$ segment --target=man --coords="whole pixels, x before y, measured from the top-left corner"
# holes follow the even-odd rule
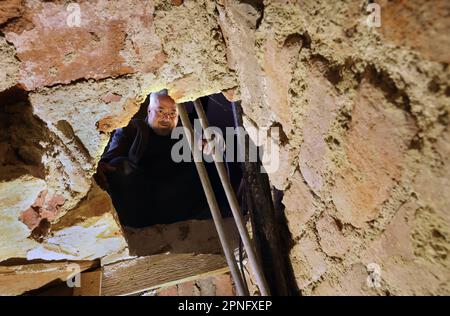
[[[209,218],[209,210],[195,166],[193,162],[185,162],[175,163],[171,157],[172,146],[180,140],[171,139],[171,132],[178,124],[178,114],[176,104],[172,98],[167,94],[167,89],[151,94],[146,119],[133,119],[127,127],[116,130],[111,140],[107,151],[103,155],[98,167],[95,179],[100,186],[109,192],[122,224],[133,227],[142,227],[154,224],[164,224],[194,218]]]

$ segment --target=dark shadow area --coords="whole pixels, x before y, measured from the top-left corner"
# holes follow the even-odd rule
[[[44,150],[40,143],[41,140],[49,139],[49,135],[48,130],[45,124],[33,114],[33,110],[28,100],[27,92],[17,87],[13,87],[0,93],[0,180],[5,181],[15,179],[27,173],[39,178],[44,178],[44,173],[45,169],[41,160]]]

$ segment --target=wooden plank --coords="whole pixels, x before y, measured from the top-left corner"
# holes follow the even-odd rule
[[[181,283],[212,275],[224,273],[228,271],[228,267],[225,259],[222,255],[206,254],[162,254],[160,255],[148,256],[121,262],[104,267],[102,285],[102,295],[108,296],[125,295],[129,295],[153,289]]]
[[[44,287],[43,289],[35,290],[37,291],[32,291],[30,295],[33,296],[73,296],[73,294],[74,288],[72,288],[68,287],[66,283],[62,283],[57,285],[49,287]]]
[[[74,271],[71,267],[72,264],[77,264],[79,267],[81,272],[94,267],[98,267],[98,262],[94,261],[86,261],[70,262],[67,261],[63,262],[38,263],[10,266],[0,266],[0,295],[19,295],[24,293],[44,286],[56,280],[61,280],[65,281]]]
[[[102,269],[98,269],[91,272],[87,272],[81,273],[80,287],[74,287],[73,296],[101,296],[102,273]]]

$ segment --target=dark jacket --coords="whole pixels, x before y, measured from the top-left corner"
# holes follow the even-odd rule
[[[132,164],[138,165],[143,157],[149,141],[149,127],[147,121],[140,119],[132,119],[127,127],[116,129],[106,151],[102,156],[101,161],[108,163],[113,159],[119,157],[127,157]]]

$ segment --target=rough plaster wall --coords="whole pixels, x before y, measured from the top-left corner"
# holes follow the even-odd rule
[[[211,1],[186,1],[182,3],[163,1],[127,0],[113,1],[43,1],[31,0],[17,1],[7,0],[0,3],[0,117],[2,124],[0,135],[1,168],[0,207],[2,241],[0,251],[0,261],[11,258],[46,259],[92,259],[114,254],[127,255],[126,243],[108,196],[104,192],[92,187],[92,175],[112,130],[127,124],[148,92],[167,87],[175,98],[181,101],[235,87],[237,82],[233,72],[228,69],[223,39],[214,13],[215,3]],[[80,24],[74,26],[70,17],[74,3],[79,4]],[[13,249],[10,244],[13,239],[16,243]]]
[[[381,6],[381,28],[367,28],[367,1],[225,1],[218,7],[219,20],[227,41],[229,62],[239,78],[242,103],[249,122],[265,131],[275,126],[282,128],[280,170],[269,175],[273,184],[284,192],[283,202],[294,244],[290,254],[299,289],[306,295],[351,294],[357,295],[450,294],[449,223],[450,188],[449,145],[450,72],[448,68],[450,41],[444,30],[450,27],[448,16],[450,7],[447,1],[377,1]],[[377,288],[366,282],[374,263],[380,267],[381,284]]]
[[[271,182],[284,193],[283,202],[294,244],[290,254],[298,285],[303,294],[449,294],[449,193],[450,164],[449,97],[450,93],[448,15],[450,9],[447,1],[381,1],[381,27],[369,29],[366,24],[368,1],[144,1],[80,1],[81,27],[69,27],[65,24],[67,1],[6,0],[0,8],[0,115],[9,124],[1,132],[0,212],[2,237],[0,260],[15,257],[48,258],[49,254],[71,258],[93,258],[125,251],[122,235],[104,194],[91,188],[91,175],[111,130],[125,124],[136,110],[138,101],[148,92],[166,86],[178,100],[191,99],[203,94],[232,89],[234,98],[241,98],[246,115],[245,123],[266,131],[273,127],[282,127],[280,169],[270,175]],[[381,287],[371,289],[366,282],[370,262],[381,267]],[[103,237],[116,238],[115,249],[104,249]],[[14,122],[33,121],[23,133]],[[82,229],[89,242],[77,244]],[[100,201],[97,212],[89,201]],[[14,249],[8,246],[11,240],[17,241]],[[29,137],[37,134],[39,142]]]

